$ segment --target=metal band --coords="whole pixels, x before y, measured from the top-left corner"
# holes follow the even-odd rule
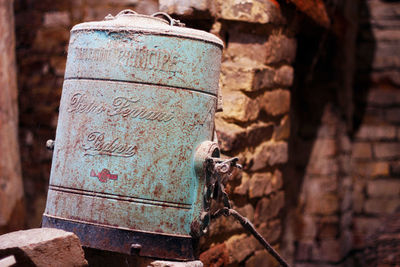
[[[105,226],[95,225],[84,222],[81,223],[68,220],[51,217],[43,215],[42,227],[56,228],[61,229],[75,233],[79,238],[83,246],[98,249],[111,251],[131,255],[135,255],[147,257],[153,257],[180,260],[194,260],[194,242],[192,238],[161,234],[135,231],[115,228]]]

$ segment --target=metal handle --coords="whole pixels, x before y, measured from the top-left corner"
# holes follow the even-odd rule
[[[137,15],[138,13],[130,9],[126,9],[121,11],[115,16],[118,17],[122,15]]]
[[[156,17],[161,15],[162,16],[169,22],[170,26],[177,26],[184,27],[185,25],[186,24],[182,23],[178,20],[174,19],[166,13],[164,12],[157,12],[153,14],[152,13],[151,17]]]

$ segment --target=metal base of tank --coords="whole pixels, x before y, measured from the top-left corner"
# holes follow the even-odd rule
[[[46,227],[62,229],[67,231],[74,232],[80,239],[82,246],[133,255],[163,259],[186,260],[194,260],[194,243],[192,238],[186,237],[162,234],[145,232],[122,229],[84,222],[78,222],[54,217],[47,215],[43,215],[42,227]]]

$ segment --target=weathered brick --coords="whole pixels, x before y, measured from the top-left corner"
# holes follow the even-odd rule
[[[312,259],[316,261],[320,261],[337,262],[341,260],[344,255],[341,252],[341,245],[339,241],[340,240],[332,239],[328,239],[326,240],[322,240],[319,242],[319,246],[314,246],[312,250]]]
[[[335,175],[338,173],[339,167],[337,160],[336,160],[332,158],[319,158],[321,159],[311,161],[307,166],[306,170],[308,175],[319,176],[328,176]]]
[[[323,157],[331,157],[337,154],[337,147],[336,140],[334,139],[325,139],[319,138],[314,142],[311,154],[311,159],[315,160],[319,159]]]
[[[367,238],[372,234],[376,232],[381,225],[382,223],[381,219],[377,218],[367,217],[355,217],[353,220],[353,229],[355,245],[357,247],[363,247],[365,244],[366,238]]]
[[[258,250],[246,261],[245,266],[246,267],[259,267],[263,266],[274,267],[280,266],[279,265],[275,259],[265,250]]]
[[[358,131],[356,135],[357,139],[370,140],[388,140],[396,138],[396,129],[394,126],[384,125],[363,125]]]
[[[264,194],[265,189],[267,185],[271,182],[271,173],[256,173],[254,174],[253,174],[249,182],[249,197],[252,198],[262,197]]]
[[[372,152],[371,145],[370,143],[366,143],[358,142],[353,144],[353,149],[352,154],[353,158],[358,159],[368,159],[372,158]]]
[[[286,115],[280,120],[280,124],[275,127],[274,131],[273,138],[275,141],[279,141],[288,139],[290,135],[290,117],[287,115]]]
[[[251,254],[252,254],[255,248],[255,240],[251,239],[253,238],[245,234],[241,234],[243,235],[235,235],[229,238],[226,242],[226,246],[228,250],[229,253],[230,263],[237,263],[241,262],[247,257]]]
[[[299,241],[296,248],[295,258],[297,262],[298,261],[302,262],[307,261],[311,259],[311,254],[313,246],[315,246],[316,245],[312,242],[308,241]],[[296,266],[298,266],[297,263]]]
[[[257,100],[250,98],[244,94],[240,92],[233,91],[231,92],[226,92],[223,88],[222,92],[224,96],[223,101],[224,107],[223,105],[224,110],[221,116],[226,119],[235,121],[244,122],[255,120],[258,116],[260,109]]]
[[[71,23],[70,18],[68,12],[64,11],[54,11],[52,12],[48,12],[44,14],[44,19],[43,26],[46,27],[69,27]]]
[[[388,197],[386,198],[395,197],[400,197],[400,180],[388,179],[384,180],[380,180],[368,181],[367,186],[367,192],[368,196],[373,197]]]
[[[308,195],[306,201],[306,205],[305,209],[307,213],[312,214],[327,215],[331,215],[337,212],[339,208],[339,200],[337,195],[332,193],[328,193],[326,194],[318,194]]]
[[[373,198],[372,198],[365,200],[364,207],[364,211],[368,214],[372,214],[381,215],[393,213],[399,206],[400,208],[400,198],[394,199]]]
[[[230,151],[239,147],[240,147],[246,136],[246,130],[243,128],[233,123],[229,123],[220,118],[215,119],[216,130],[220,147],[222,151]]]
[[[379,159],[389,159],[396,158],[400,157],[400,143],[396,143],[392,142],[390,143],[377,143],[373,144],[373,148],[375,157]]]
[[[387,162],[359,162],[352,164],[353,170],[352,168],[353,173],[355,173],[361,176],[367,177],[388,176],[389,174],[389,163]]]
[[[264,35],[256,35],[244,33],[231,32],[229,42],[224,55],[235,62],[239,60],[246,59],[263,64],[267,64],[267,65],[281,62],[290,63],[294,60],[296,52],[296,39],[280,34],[273,34],[268,37]]]
[[[394,108],[386,109],[385,112],[385,118],[388,122],[395,123],[400,123],[400,108],[396,107]]]
[[[283,207],[284,203],[284,193],[285,192],[281,191],[274,195],[273,195],[269,198],[262,198],[257,204],[255,214],[255,221],[259,223],[264,222],[265,222],[269,219],[276,217],[280,211]]]
[[[338,182],[336,176],[330,178],[326,177],[316,178],[318,177],[312,178],[307,177],[304,182],[304,188],[305,186],[304,192],[308,195],[316,195],[320,194],[336,192],[338,188]]]
[[[285,62],[290,63],[294,60],[296,53],[296,49],[297,45],[295,40],[297,39],[286,36],[282,34],[272,34],[269,38],[266,44],[266,52],[267,56],[264,64],[271,64],[281,62]]]
[[[258,1],[248,0],[219,0],[215,1],[216,5],[216,16],[222,19],[229,20],[239,21],[243,21],[255,23],[278,23],[282,21],[279,4],[273,0]]]
[[[169,14],[171,14],[183,16],[188,16],[192,17],[196,15],[200,15],[198,13],[202,12],[200,18],[204,17],[203,13],[205,12],[209,12],[210,6],[210,1],[206,0],[187,1],[185,0],[159,0],[159,7],[160,11],[165,12]],[[138,0],[133,0],[136,1]]]
[[[277,89],[279,90],[269,91],[265,92],[260,101],[260,107],[268,114],[274,116],[281,115],[289,112],[290,106],[290,92],[287,90]]]
[[[227,48],[226,48],[224,53],[225,57],[229,58],[234,62],[251,62],[251,64],[264,64],[266,57],[267,57],[266,44],[268,41],[268,36],[262,35],[256,35],[247,33],[243,33],[235,31],[234,32],[230,32],[230,36]]]
[[[276,169],[271,177],[271,178],[265,188],[264,195],[268,195],[280,189],[282,186],[283,185],[282,174],[278,169]]]
[[[300,218],[297,222],[298,224],[297,228],[298,230],[297,235],[299,240],[306,241],[313,241],[315,238],[317,234],[318,229],[317,227],[317,223],[318,217],[316,216],[306,214],[302,214],[301,213]]]
[[[222,64],[221,69],[221,81],[223,87],[229,90],[239,90],[251,92],[266,88],[270,88],[274,86],[274,82],[273,81],[275,73],[274,69],[266,66],[261,65],[247,64],[243,62],[244,60],[240,62],[227,61]]]
[[[354,188],[352,196],[353,196],[353,209],[355,213],[361,213],[363,209],[365,200],[364,189],[365,191],[365,182],[356,180],[354,184]]]
[[[292,86],[293,82],[294,75],[294,71],[292,66],[284,65],[277,69],[273,80],[276,86],[281,87],[288,87]]]
[[[247,195],[248,189],[249,191],[250,178],[248,174],[244,172],[242,173],[241,184],[239,186],[235,187],[234,192],[234,194],[243,195]]]
[[[276,142],[268,141],[263,143],[255,149],[252,160],[253,164],[251,167],[251,170],[254,171],[260,170],[264,168],[269,165],[272,166],[278,164],[282,164],[287,162],[288,158],[288,143],[281,141]]]
[[[282,226],[282,221],[278,219],[274,219],[276,220],[272,220],[267,223],[266,222],[262,222],[257,228],[257,230],[264,238],[268,242],[272,244],[277,242],[281,234]],[[262,248],[261,244],[257,244],[257,248],[263,249]]]
[[[211,248],[200,254],[199,258],[202,263],[206,266],[212,266],[216,267],[225,266],[230,263],[229,262],[229,253],[225,243],[221,243],[213,246]]]
[[[238,208],[239,207],[235,207],[235,210],[240,214],[245,217],[250,221],[254,221],[254,209],[252,205],[250,204],[246,204],[245,206]]]
[[[261,142],[266,141],[271,139],[273,134],[274,134],[274,124],[272,123],[257,122],[247,127],[246,134],[246,138],[247,144],[251,145],[255,145],[260,143]]]
[[[320,240],[329,239],[334,239],[338,237],[340,232],[340,225],[339,218],[336,216],[324,216],[326,217],[322,217],[318,224],[318,237]]]
[[[387,106],[400,103],[400,91],[396,90],[391,90],[375,89],[371,89],[368,93],[367,100],[369,104],[377,105],[382,106]]]
[[[73,233],[51,228],[38,228],[29,230],[13,232],[0,236],[0,258],[10,255],[15,255],[18,266],[23,266],[27,265],[30,266],[87,266],[87,262],[84,257],[84,252],[77,236]]]

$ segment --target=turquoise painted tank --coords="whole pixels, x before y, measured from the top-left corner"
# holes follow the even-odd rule
[[[43,218],[43,227],[54,227],[76,232],[84,246],[128,254],[136,253],[142,256],[171,259],[194,259],[193,237],[198,229],[203,208],[203,197],[205,184],[203,165],[207,156],[219,156],[219,151],[214,139],[214,115],[217,107],[222,41],[210,33],[183,27],[179,22],[162,13],[147,17],[126,9],[116,16],[107,16],[104,21],[78,24],[71,30],[66,69],[58,120],[47,202]]]

